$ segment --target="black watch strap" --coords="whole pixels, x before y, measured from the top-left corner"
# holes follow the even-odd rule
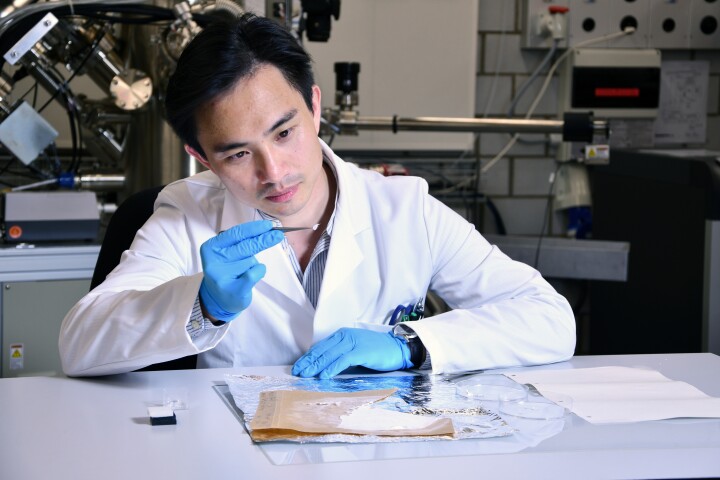
[[[415,336],[415,337],[408,339],[408,346],[410,350],[410,360],[414,368],[418,368],[424,363],[426,355],[426,350],[422,342],[419,337]]]
[[[427,351],[416,332],[402,324],[397,324],[393,330],[393,334],[403,338],[407,343],[410,353],[410,360],[414,368],[420,368],[426,360]]]

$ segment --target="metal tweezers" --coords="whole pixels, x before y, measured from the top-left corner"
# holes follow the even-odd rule
[[[288,232],[308,229],[315,230],[319,227],[319,224],[315,224],[314,226],[308,227],[274,227],[270,230],[274,230],[284,232]]]

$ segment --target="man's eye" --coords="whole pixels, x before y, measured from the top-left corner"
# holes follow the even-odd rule
[[[246,151],[239,151],[227,157],[227,160],[234,160],[243,158],[247,153]]]
[[[279,132],[278,137],[281,138],[285,138],[289,136],[292,130],[293,129],[287,129]]]

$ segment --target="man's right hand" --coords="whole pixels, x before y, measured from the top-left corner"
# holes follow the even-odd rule
[[[252,289],[266,273],[266,267],[255,259],[254,255],[281,242],[284,236],[281,232],[272,230],[272,222],[264,220],[237,225],[208,240],[201,246],[200,251],[204,274],[199,293],[202,305],[206,313],[216,320],[227,322],[235,318],[239,313],[250,305],[252,297]]]

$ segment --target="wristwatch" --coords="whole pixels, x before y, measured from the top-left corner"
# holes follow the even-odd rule
[[[414,368],[420,368],[425,362],[427,354],[427,351],[419,337],[415,331],[404,323],[399,323],[393,327],[393,334],[397,337],[403,338],[406,342],[410,351],[410,360]]]

